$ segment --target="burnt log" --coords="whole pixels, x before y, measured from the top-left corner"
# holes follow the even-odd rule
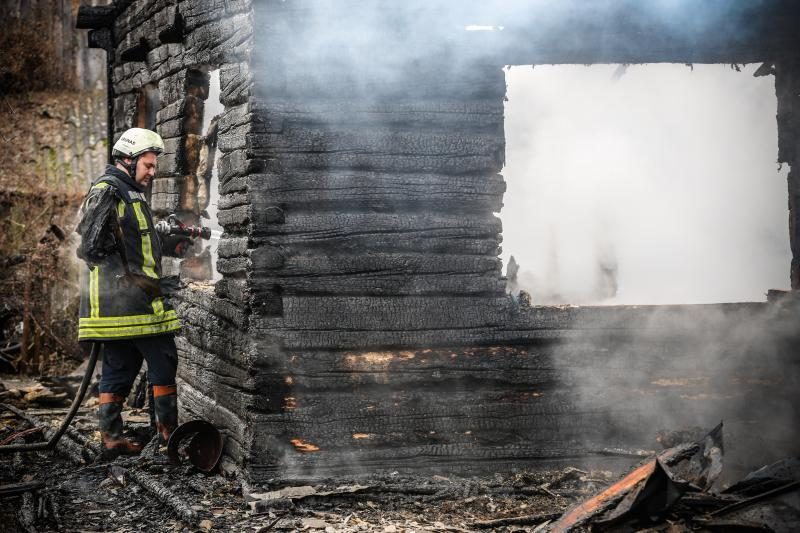
[[[504,141],[496,135],[478,134],[473,135],[424,133],[368,132],[356,134],[351,130],[330,131],[312,130],[296,130],[280,134],[250,134],[247,141],[220,135],[220,149],[227,151],[244,148],[249,145],[248,152],[253,158],[266,159],[266,168],[272,172],[281,172],[295,169],[334,170],[373,170],[387,172],[404,172],[437,173],[457,175],[499,173],[504,163]]]
[[[76,29],[93,29],[108,28],[112,27],[117,13],[117,9],[115,5],[99,6],[83,5],[79,7],[76,24]]]
[[[438,213],[449,212],[458,212],[466,215],[499,212],[502,206],[502,196],[506,188],[503,177],[497,174],[458,176],[435,174],[360,172],[330,172],[288,171],[281,174],[253,174],[247,179],[246,186],[249,193],[245,196],[223,196],[219,202],[222,209],[233,207],[237,204],[252,203],[258,211],[269,205],[281,205],[293,211],[317,211],[321,210],[345,212],[353,210],[403,212],[425,211]]]
[[[253,251],[250,258],[251,273],[258,278],[251,287],[257,292],[274,285],[280,286],[284,295],[301,294],[355,295],[380,294],[414,295],[419,294],[503,294],[506,286],[499,278],[501,264],[498,258],[484,256],[445,254],[420,254],[374,253],[360,255],[296,256],[282,257],[279,251],[272,253],[266,246]]]
[[[375,297],[338,296],[322,297],[284,296],[284,313],[280,323],[282,328],[303,330],[312,325],[322,330],[356,330],[411,331],[424,329],[475,328],[504,324],[510,302],[506,297],[463,297],[445,296],[385,298]]]
[[[150,475],[140,470],[134,468],[126,471],[125,476],[135,482],[167,507],[181,519],[190,523],[194,522],[197,516],[196,512],[187,504],[179,498],[168,488]]]
[[[253,222],[252,234],[280,246],[294,245],[311,247],[322,245],[344,251],[359,253],[382,250],[416,250],[437,253],[481,253],[494,254],[500,241],[501,221],[492,214],[482,217],[466,217],[418,213],[401,214],[381,213],[353,213],[309,214],[288,212],[284,224],[270,224],[250,208],[244,206],[218,212],[220,223],[224,226],[240,227]],[[469,241],[475,242],[475,246],[468,246]]]
[[[266,100],[254,98],[229,115],[228,121],[249,124],[251,133],[282,133],[292,129],[308,128],[327,130],[333,126],[413,131],[452,132],[456,131],[493,134],[502,137],[504,124],[502,98],[463,102],[455,100],[419,100],[375,102],[371,100],[341,102],[282,100],[273,98]]]

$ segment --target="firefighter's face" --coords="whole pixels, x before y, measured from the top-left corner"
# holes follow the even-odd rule
[[[153,152],[146,152],[139,157],[136,169],[135,181],[140,185],[144,187],[147,187],[152,179],[155,175],[157,166],[157,154]]]

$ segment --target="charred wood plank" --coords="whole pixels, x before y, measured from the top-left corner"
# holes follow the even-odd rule
[[[181,5],[182,12],[186,20],[187,30],[192,31],[199,27],[214,23],[219,20],[222,13],[226,15],[231,15],[245,12],[251,8],[250,3],[244,0],[227,0],[223,4],[203,2],[197,3],[188,3]],[[224,11],[219,8],[224,7]]]
[[[510,331],[500,327],[492,327],[451,328],[395,331],[385,330],[352,330],[310,329],[298,330],[291,328],[282,329],[280,323],[270,318],[254,321],[256,330],[279,337],[286,348],[291,350],[306,349],[336,349],[349,348],[354,349],[396,347],[439,347],[451,345],[482,345],[502,343],[527,342],[566,338],[573,334],[568,330],[532,329]]]
[[[283,447],[289,449],[293,441],[309,442],[319,449],[322,455],[344,454],[357,451],[365,454],[373,451],[393,449],[398,450],[411,446],[469,448],[490,450],[514,443],[555,449],[568,443],[580,443],[586,432],[583,428],[605,422],[604,416],[581,415],[563,416],[563,420],[553,416],[533,415],[518,419],[493,422],[495,427],[481,427],[485,422],[479,421],[472,424],[460,424],[460,428],[451,429],[434,424],[426,425],[419,416],[399,417],[398,421],[384,428],[360,427],[357,423],[347,431],[332,432],[332,428],[310,427],[306,424],[294,424],[292,419],[286,422],[258,423],[255,427],[265,435],[272,435],[283,443]],[[530,425],[546,422],[540,429],[517,431],[513,427],[521,421]],[[584,457],[593,456],[599,459],[603,456],[594,445],[589,449],[584,446],[579,454]],[[593,431],[589,434],[594,441],[601,431]],[[630,456],[606,456],[631,461]],[[431,416],[443,417],[448,415],[439,413]],[[550,432],[547,436],[542,432]]]
[[[387,52],[381,59],[381,68],[355,69],[334,58],[325,58],[320,54],[308,56],[301,46],[293,46],[298,53],[288,50],[291,41],[277,32],[265,35],[259,33],[260,23],[256,20],[251,69],[256,73],[269,71],[273,76],[266,76],[254,88],[254,95],[261,100],[324,100],[345,101],[359,98],[375,102],[444,101],[456,99],[463,102],[495,101],[501,102],[505,95],[505,79],[501,63],[490,63],[471,56],[460,62],[457,71],[436,61],[425,61],[421,64],[408,60],[408,55]],[[429,49],[420,51],[420,57],[436,55]],[[255,15],[257,20],[260,14],[257,9]],[[449,71],[453,75],[441,75]]]
[[[248,134],[246,138],[220,136],[220,148],[225,151],[247,148],[252,157],[274,160],[267,168],[277,166],[281,169],[360,169],[409,172],[429,172],[453,174],[496,173],[501,171],[504,161],[505,142],[502,136],[479,133],[441,133],[378,131],[357,132],[348,129],[334,130],[303,130],[297,129],[278,134]]]
[[[269,172],[280,173],[296,170],[314,170],[318,171],[339,170],[363,170],[393,173],[437,173],[451,175],[467,175],[499,173],[504,165],[504,147],[496,146],[492,149],[487,146],[486,153],[476,154],[469,153],[440,155],[430,154],[391,154],[375,152],[364,152],[359,150],[290,152],[265,156],[256,151],[248,152],[250,156],[264,161],[264,169]]]
[[[165,505],[181,519],[193,524],[197,516],[196,512],[169,489],[157,480],[148,474],[140,470],[134,468],[126,471],[125,476],[132,480]]]
[[[295,214],[288,212],[284,224],[271,224],[261,219],[264,215],[241,207],[219,212],[220,223],[224,225],[246,224],[252,220],[254,226],[253,231],[256,236],[268,237],[280,244],[286,242],[314,244],[323,241],[349,237],[370,236],[378,238],[388,235],[390,241],[398,241],[418,239],[430,239],[434,241],[426,250],[434,251],[438,245],[442,253],[451,247],[447,246],[449,239],[468,238],[500,241],[498,237],[503,228],[500,219],[492,215],[470,218],[455,215],[419,213],[408,214],[368,213]],[[353,248],[354,252],[363,253],[363,249]],[[277,236],[287,236],[283,241]]]
[[[505,297],[484,298],[476,297],[396,297],[392,298],[370,297],[339,297],[335,296],[323,297],[289,296],[283,298],[284,312],[281,322],[281,328],[300,330],[312,328],[323,330],[373,330],[386,331],[431,330],[453,328],[476,328],[503,324],[511,302]]]
[[[327,250],[352,251],[362,253],[418,253],[427,252],[433,254],[447,253],[492,256],[498,255],[501,238],[499,232],[493,233],[476,228],[466,228],[454,226],[428,229],[419,229],[377,231],[369,227],[358,228],[326,229],[318,233],[311,230],[292,233],[262,236],[260,231],[250,228],[254,236],[254,249],[266,243],[272,245],[309,250],[321,250],[323,254]]]
[[[0,485],[0,498],[10,497],[41,489],[46,486],[44,482],[37,480],[38,481],[4,484]]]
[[[270,205],[280,205],[292,210],[331,210],[340,211],[367,210],[383,210],[408,211],[429,210],[437,212],[456,210],[473,213],[477,210],[485,212],[499,212],[502,206],[502,196],[507,188],[503,177],[497,174],[458,176],[435,174],[360,172],[345,171],[320,173],[316,172],[292,171],[282,174],[252,174],[247,180],[248,195],[238,201],[252,203],[258,210]],[[223,196],[219,204],[222,209],[234,205],[235,197],[228,198]]]
[[[285,388],[282,377],[253,369],[245,371],[227,362],[223,362],[215,356],[195,348],[187,349],[185,343],[178,352],[182,367],[179,375],[183,380],[197,390],[203,391],[205,396],[220,406],[233,412],[245,414],[254,410],[269,412],[278,410],[283,396],[279,391]]]
[[[501,262],[499,258],[478,255],[393,253],[349,254],[335,253],[325,256],[282,253],[280,249],[263,246],[250,251],[250,257],[254,273],[265,275],[274,275],[288,278],[329,274],[354,275],[364,272],[371,272],[377,275],[397,273],[411,276],[425,274],[449,274],[468,273],[483,274],[500,272]]]
[[[250,256],[251,275],[259,277],[251,285],[257,293],[276,285],[280,287],[283,295],[298,294],[364,295],[369,294],[488,294],[503,295],[506,285],[501,279],[500,262],[497,258],[485,256],[446,254],[390,254],[377,252],[369,254],[292,255],[287,257],[274,248],[263,247],[253,250]]]
[[[239,122],[249,118],[251,133],[285,133],[290,130],[301,128],[318,128],[327,131],[331,126],[363,129],[367,131],[371,128],[379,130],[390,128],[394,131],[430,131],[492,134],[499,137],[503,137],[503,104],[501,99],[469,102],[451,101],[415,101],[379,102],[354,100],[334,103],[315,101],[306,102],[252,99],[249,104],[239,111]],[[236,115],[231,115],[228,121],[237,122]]]
[[[272,452],[256,450],[250,464],[250,471],[255,478],[268,479],[277,476],[295,481],[305,479],[321,479],[343,475],[353,471],[354,463],[365,471],[387,471],[440,473],[444,471],[469,475],[484,471],[489,467],[495,471],[517,469],[523,461],[529,464],[534,463],[541,468],[556,468],[573,464],[576,458],[586,457],[585,449],[566,445],[562,442],[553,442],[551,446],[537,446],[524,443],[508,443],[489,447],[463,443],[451,444],[351,449],[337,453],[324,454],[317,452],[299,452],[291,444],[282,447],[271,438]]]
[[[81,5],[78,11],[76,25],[76,29],[90,29],[109,28],[113,26],[117,11],[117,6],[113,5],[99,6]]]
[[[278,289],[282,296],[299,295],[335,295],[339,296],[380,295],[392,296],[397,295],[488,295],[493,296],[502,295],[505,291],[505,283],[499,276],[499,270],[495,273],[431,273],[415,272],[399,273],[383,270],[373,272],[355,270],[349,273],[292,274],[282,271],[277,275],[264,277],[254,280],[251,285],[256,294],[264,294],[268,291]],[[229,268],[227,264],[223,272],[230,273],[244,270]]]
[[[417,386],[436,387],[449,383],[460,384],[479,383],[498,388],[507,388],[509,394],[519,386],[528,387],[527,393],[533,393],[538,387],[548,387],[559,381],[565,382],[570,372],[582,364],[591,367],[587,372],[596,372],[605,362],[593,362],[577,356],[575,361],[556,356],[556,349],[547,350],[543,348],[528,350],[509,347],[486,347],[450,348],[439,349],[432,348],[418,349],[351,351],[291,351],[286,354],[286,359],[291,361],[291,365],[276,369],[292,381],[294,389],[309,392],[320,390],[348,390],[376,385],[385,387],[390,383],[393,388],[405,388]],[[591,355],[580,351],[581,355]]]

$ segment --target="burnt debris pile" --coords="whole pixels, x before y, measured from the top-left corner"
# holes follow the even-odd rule
[[[800,461],[789,457],[755,470],[726,486],[725,447],[736,443],[722,441],[722,425],[694,440],[681,441],[696,430],[671,433],[672,446],[658,453],[636,450],[623,451],[640,464],[621,474],[588,466],[514,471],[481,476],[429,475],[390,473],[331,478],[302,483],[273,480],[258,489],[212,465],[214,455],[193,453],[219,450],[193,441],[205,428],[186,426],[182,441],[170,446],[170,455],[179,455],[185,445],[187,458],[177,459],[147,451],[137,458],[102,456],[91,411],[81,409],[76,422],[56,449],[56,455],[0,454],[0,513],[10,518],[6,524],[15,530],[77,530],[98,525],[112,516],[115,527],[159,531],[191,528],[228,530],[263,529],[281,531],[307,530],[366,531],[589,531],[669,533],[696,531],[794,532],[800,525]],[[0,441],[33,442],[47,436],[63,409],[29,409],[25,412],[12,408],[1,413]],[[135,428],[148,425],[147,414],[132,409],[127,416]]]
[[[546,530],[554,533],[571,531],[588,528],[594,531],[667,531],[671,532],[694,531],[795,531],[800,525],[800,509],[796,495],[800,487],[800,461],[796,458],[787,458],[761,468],[721,491],[711,489],[722,472],[724,451],[722,423],[699,441],[681,443],[660,453],[629,472],[619,480],[588,499],[571,508],[555,521],[546,525]],[[790,500],[781,499],[789,494]]]

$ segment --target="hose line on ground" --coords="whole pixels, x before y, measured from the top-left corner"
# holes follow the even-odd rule
[[[12,444],[0,446],[0,453],[6,453],[28,451],[36,451],[54,449],[59,441],[66,431],[79,409],[87,391],[96,365],[102,343],[98,342],[93,342],[86,370],[79,389],[68,412],[57,431],[45,442],[25,444]],[[0,407],[6,408],[5,404],[0,404]]]

